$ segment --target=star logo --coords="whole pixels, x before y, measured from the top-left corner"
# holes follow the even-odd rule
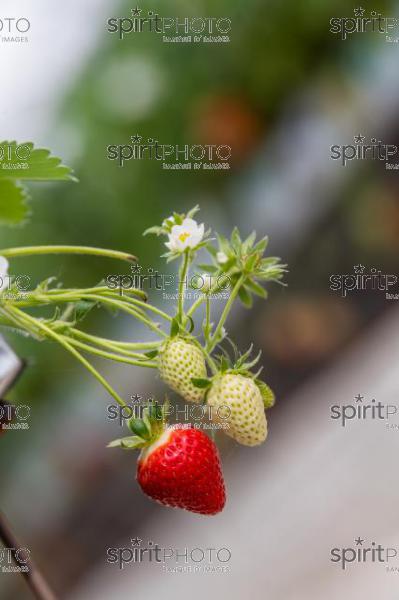
[[[354,140],[356,144],[362,144],[365,139],[365,136],[363,136],[360,134],[356,135],[358,136],[354,136]]]
[[[137,134],[135,136],[131,136],[131,138],[130,138],[134,145],[135,144],[140,144],[143,137]]]
[[[142,398],[142,396],[141,396],[136,393],[137,394],[135,394],[131,396],[130,395],[130,399],[135,403],[138,403]]]
[[[135,263],[135,264],[130,266],[132,273],[136,274],[140,274],[142,268],[139,264]]]
[[[355,538],[355,542],[357,546],[359,545],[363,545],[364,539],[361,539],[359,536],[356,540]]]
[[[357,7],[359,8],[355,8],[354,11],[356,17],[362,17],[364,15],[365,9],[361,7]]]
[[[360,393],[356,396],[355,397],[356,402],[363,402],[361,401],[365,398],[361,395],[360,394]]]
[[[142,539],[135,537],[136,538],[132,538],[131,541],[132,546],[137,547],[141,545]]]
[[[363,274],[364,270],[365,270],[365,266],[361,265],[363,264],[359,264],[355,266],[354,267],[355,273],[358,274]]]
[[[143,10],[136,6],[136,8],[135,9],[131,9],[131,13],[133,17],[139,17],[142,11]]]

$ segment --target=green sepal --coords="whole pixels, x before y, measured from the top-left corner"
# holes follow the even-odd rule
[[[142,439],[142,441],[149,440],[151,436],[151,426],[148,420],[148,416],[145,420],[145,411],[143,414],[143,419],[136,418],[132,418],[128,420],[128,427],[134,434]]]
[[[172,320],[171,325],[170,333],[170,337],[173,338],[177,336],[180,330],[180,325],[178,320],[175,316]]]
[[[111,441],[106,447],[111,448],[118,447],[123,449],[128,450],[139,448],[145,446],[145,441],[141,437],[137,436],[131,436]]]
[[[273,407],[275,403],[275,397],[274,393],[271,389],[266,383],[261,380],[255,378],[255,382],[259,389],[261,393],[265,408],[267,409]]]
[[[212,381],[206,378],[191,378],[191,381],[194,386],[200,389],[206,389],[210,387],[212,383]]]
[[[238,293],[240,299],[244,306],[248,308],[251,308],[253,303],[251,294],[250,294],[244,286],[241,286]]]

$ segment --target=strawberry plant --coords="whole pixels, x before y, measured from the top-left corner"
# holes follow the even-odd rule
[[[156,370],[166,385],[189,402],[206,403],[215,409],[212,418],[217,425],[221,412],[225,414],[226,433],[241,444],[252,446],[260,444],[267,438],[266,410],[274,404],[274,394],[260,378],[261,370],[252,372],[259,358],[251,359],[252,347],[241,356],[226,330],[228,317],[236,300],[251,308],[254,296],[268,297],[264,285],[270,282],[281,282],[285,269],[278,258],[264,256],[268,242],[267,237],[257,241],[255,232],[243,240],[235,227],[229,239],[221,235],[211,238],[211,232],[193,218],[200,208],[196,207],[185,214],[174,213],[159,226],[152,227],[143,233],[166,237],[166,262],[180,260],[177,301],[174,311],[170,314],[150,303],[146,294],[141,288],[113,289],[103,282],[84,288],[66,288],[51,276],[26,293],[20,294],[11,274],[16,259],[26,256],[42,256],[48,254],[83,254],[132,262],[138,260],[132,254],[115,250],[78,246],[35,246],[0,249],[0,325],[23,333],[39,341],[48,340],[58,343],[84,366],[122,407],[127,408],[126,402],[89,360],[91,356]],[[134,436],[109,444],[127,449],[141,449],[138,465],[137,480],[145,493],[164,504],[206,514],[214,514],[224,507],[224,488],[217,451],[214,443],[203,432],[180,425],[175,429],[168,426],[149,408],[142,418],[128,421]],[[145,342],[134,340],[126,342],[100,337],[83,329],[82,324],[86,315],[94,307],[102,307],[122,312],[144,325],[157,336],[154,340]],[[219,317],[212,320],[212,298],[228,287],[227,299]],[[186,297],[190,286],[196,288],[197,298],[187,308]],[[38,316],[37,309],[54,308],[52,317]],[[233,361],[225,347],[226,340],[232,347],[235,355]],[[205,482],[207,472],[209,489],[207,493]],[[198,262],[199,253],[206,258]]]

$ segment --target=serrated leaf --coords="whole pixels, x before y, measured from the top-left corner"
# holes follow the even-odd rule
[[[28,217],[30,213],[27,202],[29,198],[29,194],[23,185],[10,179],[0,179],[0,223],[7,225],[15,225],[23,223]]]
[[[63,164],[60,158],[51,155],[50,150],[39,148],[35,148],[32,142],[18,144],[14,141],[11,142],[3,141],[0,146],[4,150],[0,155],[6,154],[0,161],[0,179],[30,180],[51,181],[76,181],[71,169]],[[29,149],[29,155],[26,159],[19,158],[16,154],[17,148],[23,146]],[[6,164],[15,164],[13,163],[25,164],[27,168],[4,168]]]

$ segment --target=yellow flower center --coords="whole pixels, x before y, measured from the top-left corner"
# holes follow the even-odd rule
[[[179,240],[184,243],[189,236],[190,238],[190,233],[186,232],[182,232],[184,233],[179,234]]]

